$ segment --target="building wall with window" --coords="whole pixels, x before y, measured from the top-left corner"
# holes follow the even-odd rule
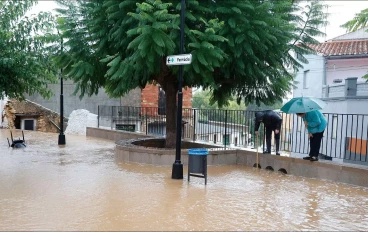
[[[296,77],[297,85],[294,91],[294,97],[308,96],[320,98],[326,102],[327,106],[322,110],[328,122],[324,135],[320,153],[343,160],[345,162],[356,162],[367,159],[368,120],[368,82],[362,77],[368,73],[368,34],[365,27],[358,31],[346,34],[320,44],[309,45],[318,54],[306,56],[309,63],[299,70]],[[293,122],[292,145],[291,156],[304,156],[309,153],[309,143],[308,134],[301,119],[293,115]]]
[[[8,128],[10,129],[33,130],[43,132],[52,132],[56,133],[59,132],[55,124],[60,126],[60,120],[59,115],[55,112],[40,105],[30,101],[29,100],[21,101],[14,99],[8,100],[4,110],[5,110],[6,115],[8,123]]]
[[[310,63],[306,64],[301,64],[304,66],[297,73],[295,78],[296,84],[294,90],[293,88],[293,93],[294,97],[305,96],[322,97],[322,88],[324,84],[324,60],[323,56],[317,55],[307,55],[306,57]]]

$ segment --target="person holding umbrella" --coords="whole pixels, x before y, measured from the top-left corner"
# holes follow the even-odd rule
[[[267,110],[265,111],[256,112],[255,115],[255,126],[254,130],[256,135],[258,136],[258,130],[261,122],[263,122],[266,129],[266,150],[262,153],[267,154],[271,154],[271,141],[272,131],[274,131],[274,135],[276,148],[276,155],[280,155],[279,151],[280,137],[280,131],[282,123],[282,117],[277,113],[271,110]]]
[[[327,121],[323,115],[319,110],[323,108],[327,104],[322,101],[318,99],[314,98],[306,98],[302,97],[300,98],[294,98],[285,104],[281,109],[283,112],[290,113],[295,113],[303,119],[306,129],[307,127],[310,143],[310,149],[309,156],[302,158],[305,160],[318,161],[318,157],[322,139],[324,131],[327,125]]]
[[[303,158],[304,160],[317,161],[318,161],[318,157],[322,139],[324,131],[327,125],[327,121],[321,112],[317,110],[316,110],[305,113],[297,113],[298,116],[303,118],[304,123],[306,128],[307,128],[310,142],[310,149],[309,156]]]

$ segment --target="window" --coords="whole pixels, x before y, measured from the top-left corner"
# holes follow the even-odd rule
[[[20,127],[16,129],[29,130],[36,130],[37,127],[36,126],[37,120],[33,118],[22,118],[19,123],[19,125]]]
[[[336,115],[333,116],[332,125],[332,138],[335,139],[337,138],[337,132],[338,126],[337,128],[338,124],[338,116]]]
[[[308,75],[309,77],[308,73],[309,75],[309,70],[305,70],[304,72],[303,79],[303,87],[304,89],[308,89],[309,88],[309,84]]]

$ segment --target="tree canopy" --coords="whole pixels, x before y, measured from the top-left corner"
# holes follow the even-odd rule
[[[367,26],[368,22],[368,9],[365,9],[360,12],[355,14],[354,18],[346,22],[346,23],[342,25],[340,26],[344,28],[348,31],[346,32],[352,32],[358,30]]]
[[[229,100],[227,105],[220,108],[216,103],[211,103],[210,100],[211,96],[211,92],[207,89],[208,90],[196,90],[193,94],[192,99],[192,106],[193,108],[204,109],[214,109],[235,110],[245,110],[247,106],[243,103],[239,104],[236,102],[236,98],[234,96],[230,99]]]
[[[298,5],[300,1],[286,0],[271,1],[255,0],[224,0],[216,1],[186,0],[184,53],[191,53],[193,57],[192,64],[184,67],[184,87],[202,87],[211,91],[211,101],[223,106],[232,96],[236,96],[237,101],[273,103],[282,99],[292,86],[292,72],[301,67],[300,61],[307,62],[303,55],[314,52],[306,45],[318,42],[312,37],[324,35],[318,28],[327,21],[320,1],[310,1],[304,6]],[[151,83],[160,83],[166,94],[166,104],[167,112],[175,112],[178,87],[177,79],[178,67],[167,67],[164,58],[168,55],[179,54],[180,30],[180,2],[157,0],[127,0],[123,1],[109,0],[94,1],[84,0],[73,1],[59,0],[61,7],[58,11],[60,15],[59,26],[62,36],[65,40],[65,52],[55,60],[62,67],[66,76],[73,79],[77,83],[82,95],[96,93],[100,87],[104,87],[107,93],[112,97],[120,97],[135,88]],[[168,113],[166,120],[167,138],[175,138],[176,125],[175,113]],[[174,147],[175,139],[167,140],[165,145]],[[299,61],[291,54],[298,54]]]
[[[6,1],[0,1],[0,94],[0,98],[7,96],[11,98],[23,98],[25,93],[30,94],[38,93],[45,97],[50,97],[52,93],[46,86],[55,80],[55,67],[45,44],[49,42],[46,36],[53,26],[53,17],[48,13],[41,13],[36,16],[25,16],[27,11],[38,2],[33,0],[21,1],[4,0]]]
[[[368,9],[365,9],[360,12],[356,14],[355,14],[354,18],[346,22],[346,23],[342,25],[340,26],[344,28],[348,31],[346,32],[353,32],[363,28],[367,26],[368,22]],[[366,74],[362,77],[368,81],[368,74]]]

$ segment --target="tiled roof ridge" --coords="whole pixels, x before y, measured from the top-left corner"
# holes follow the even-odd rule
[[[324,55],[325,56],[332,56],[353,55],[364,55],[368,54],[368,40],[351,40],[347,41],[334,41],[326,42],[318,44],[313,44],[307,45],[312,49],[316,51],[316,52]]]
[[[366,31],[368,30],[368,26],[361,28],[355,31],[349,32],[335,37],[327,41],[332,41],[340,37],[341,37],[351,34],[355,33],[359,31],[363,31],[362,30]],[[339,39],[342,40],[351,40],[349,39]],[[356,38],[352,38],[352,40],[358,39]],[[340,40],[335,40],[338,41]],[[360,37],[359,39],[361,39]]]
[[[361,38],[357,39],[351,39],[337,40],[333,40],[335,41],[330,40],[323,42],[319,43],[321,44],[328,43],[339,43],[346,42],[350,42],[357,41],[355,42],[362,41],[368,41],[368,38]]]

